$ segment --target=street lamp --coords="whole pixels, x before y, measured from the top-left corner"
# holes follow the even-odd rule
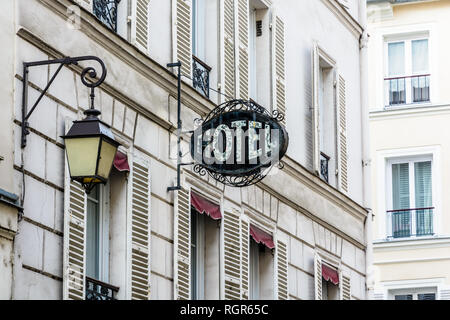
[[[106,185],[119,144],[115,139],[110,127],[97,117],[102,113],[94,108],[94,103],[95,97],[94,88],[100,85],[104,80],[106,76],[106,68],[102,60],[93,56],[86,56],[84,57],[66,58],[53,60],[24,63],[24,82],[22,113],[22,148],[26,147],[26,137],[29,133],[27,120],[60,71],[62,66],[72,64],[76,65],[79,61],[92,60],[99,62],[102,68],[102,74],[99,79],[95,82],[97,75],[95,69],[91,67],[83,69],[81,76],[81,80],[84,85],[91,88],[90,99],[90,108],[84,112],[86,118],[78,121],[74,121],[72,126],[63,138],[65,142],[69,170],[71,179],[79,182],[89,194],[95,185],[101,183]],[[52,64],[60,63],[60,65],[28,114],[27,109],[28,67]]]

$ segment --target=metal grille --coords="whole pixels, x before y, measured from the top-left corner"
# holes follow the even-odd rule
[[[114,295],[118,292],[119,288],[113,286],[91,278],[86,277],[86,300],[116,300]]]
[[[197,57],[193,56],[193,87],[198,91],[204,95],[205,97],[209,98],[209,75],[211,70],[212,69],[199,59]]]
[[[95,16],[109,28],[115,32],[117,32],[117,7],[121,0],[93,0],[93,12]]]

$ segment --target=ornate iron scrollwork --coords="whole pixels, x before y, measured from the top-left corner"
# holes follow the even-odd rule
[[[330,157],[322,152],[321,151],[320,168],[320,173],[323,179],[328,183],[329,181],[329,172],[328,167],[329,169],[329,163]]]
[[[117,7],[121,0],[93,0],[93,12],[96,17],[112,30],[117,33]]]
[[[200,92],[209,99],[209,74],[211,70],[211,68],[194,56],[193,57],[193,87]]]
[[[116,300],[114,294],[118,292],[118,288],[115,287],[91,278],[86,277],[86,300]]]

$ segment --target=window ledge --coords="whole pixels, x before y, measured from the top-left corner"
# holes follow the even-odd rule
[[[411,249],[411,247],[418,248],[444,247],[450,247],[450,236],[439,236],[435,236],[427,237],[423,237],[407,238],[391,240],[383,239],[374,240],[373,245],[374,249],[392,249],[396,248],[401,249],[407,249],[405,248]]]

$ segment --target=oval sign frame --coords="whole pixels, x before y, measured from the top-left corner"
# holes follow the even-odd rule
[[[270,171],[274,165],[274,160],[276,160],[278,168],[283,168],[283,164],[280,160],[285,154],[287,150],[289,142],[289,137],[287,131],[280,122],[284,119],[284,115],[276,110],[271,114],[263,107],[250,100],[235,99],[224,103],[219,106],[212,111],[203,119],[197,119],[198,126],[191,138],[191,157],[195,160],[194,171],[203,176],[207,173],[216,180],[226,185],[237,187],[243,187],[254,184],[262,180]],[[243,143],[244,149],[244,154],[243,156],[236,152],[237,141],[234,135],[231,144],[231,150],[233,161],[229,164],[225,161],[221,163],[205,163],[203,153],[208,144],[212,144],[211,137],[203,141],[204,135],[211,129],[216,130],[220,125],[223,128],[231,128],[231,122],[245,121],[247,123],[241,128],[245,131],[249,129],[250,123],[257,125],[258,135],[261,129],[264,129],[263,133],[277,131],[278,144],[276,143],[275,155],[277,159],[273,158],[272,148],[268,146],[269,140],[271,147],[273,142],[272,138],[273,134],[269,135],[263,144],[266,148],[258,151],[266,157],[258,157],[258,160],[262,159],[265,161],[256,161],[256,163],[249,163],[250,144],[247,137]],[[201,137],[201,147],[195,140]],[[227,140],[225,131],[222,136]],[[242,162],[237,161],[240,155]],[[252,150],[253,154],[256,150]]]

